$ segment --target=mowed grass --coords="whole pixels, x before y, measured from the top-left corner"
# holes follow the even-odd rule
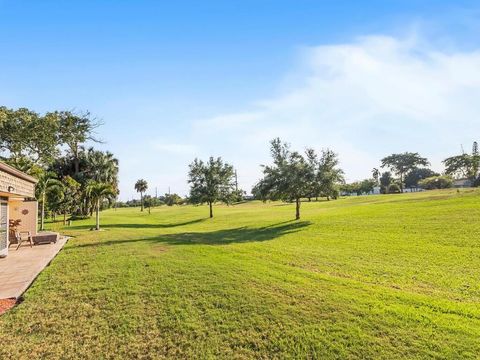
[[[88,231],[94,220],[79,221],[62,232],[75,236],[27,292],[22,303],[0,318],[0,358],[89,358],[93,359],[114,358],[323,358],[478,358],[480,350],[480,192],[472,190],[450,190],[412,194],[358,197],[302,204],[302,220],[293,222],[294,204],[248,202],[233,206],[215,206],[215,219],[208,219],[207,207],[162,207],[153,209],[151,214],[134,209],[107,210],[101,214],[104,232]]]

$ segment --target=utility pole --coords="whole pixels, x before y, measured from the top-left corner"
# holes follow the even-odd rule
[[[158,198],[157,186],[156,188],[155,186],[155,197]]]
[[[235,168],[235,187],[237,194],[238,192],[238,180],[237,171]]]

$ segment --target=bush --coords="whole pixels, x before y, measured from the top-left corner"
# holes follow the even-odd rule
[[[388,185],[387,193],[391,194],[396,193],[400,193],[401,191],[401,189],[399,185],[395,183]]]
[[[433,176],[419,181],[419,185],[424,189],[428,190],[439,189],[443,189],[452,187],[453,181],[453,179],[449,176]]]

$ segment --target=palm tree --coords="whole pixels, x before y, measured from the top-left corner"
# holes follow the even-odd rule
[[[49,172],[44,172],[40,177],[36,186],[36,198],[40,199],[41,205],[41,214],[40,231],[44,230],[45,207],[46,199],[46,194],[50,191],[56,189],[61,190],[63,186],[62,182],[55,178],[55,173]]]
[[[81,167],[81,171],[77,176],[82,184],[82,190],[81,212],[85,214],[89,213],[93,214],[95,202],[90,199],[86,191],[90,182],[92,181],[110,184],[115,192],[118,194],[118,174],[119,170],[118,161],[111,152],[103,152],[90,148],[80,153]]]
[[[139,179],[135,184],[135,190],[140,193],[141,197],[141,211],[145,210],[144,209],[143,193],[148,189],[148,185],[145,179]]]
[[[118,184],[118,170],[119,172],[118,160],[114,157],[112,153],[99,151],[89,148],[85,155],[85,159],[88,167],[87,171],[90,178],[98,182],[102,182],[111,184],[112,186],[116,188]]]
[[[112,185],[107,183],[97,182],[94,181],[89,184],[86,191],[89,197],[94,204],[95,209],[96,213],[96,225],[95,230],[100,230],[100,220],[99,215],[100,209],[100,205],[103,200],[107,198],[114,198],[117,194]]]

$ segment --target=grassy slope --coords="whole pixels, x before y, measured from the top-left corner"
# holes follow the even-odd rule
[[[216,219],[206,219],[207,207],[156,208],[150,216],[134,208],[101,213],[105,231],[98,233],[87,231],[93,221],[78,222],[64,231],[76,236],[28,291],[22,304],[0,318],[0,358],[71,357],[105,358],[120,357],[189,357],[204,358],[220,356],[224,358],[276,357],[379,358],[425,357],[472,358],[480,353],[480,191],[443,191],[391,196],[371,196],[302,204],[302,222],[290,221],[294,213],[294,205],[252,203],[216,208]]]

